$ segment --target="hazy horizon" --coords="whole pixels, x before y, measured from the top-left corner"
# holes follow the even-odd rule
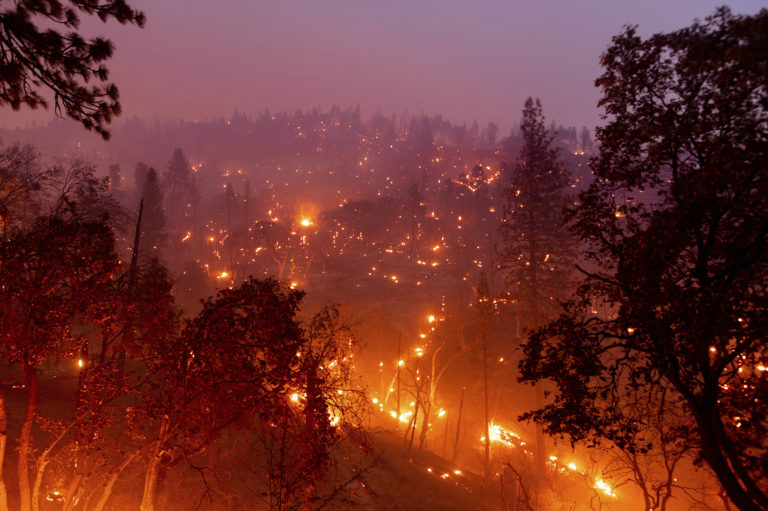
[[[637,24],[642,35],[678,29],[712,13],[720,2],[687,0],[679,2],[585,2],[578,4],[559,0],[514,4],[501,0],[465,1],[457,0],[391,1],[384,4],[338,0],[319,5],[308,1],[256,2],[225,0],[216,3],[136,0],[129,3],[148,15],[145,29],[83,20],[85,34],[111,37],[117,49],[109,65],[112,79],[120,88],[123,113],[117,123],[136,117],[146,121],[227,119],[235,109],[252,117],[266,109],[291,112],[298,109],[360,106],[365,119],[375,114],[439,114],[454,123],[496,123],[504,134],[519,120],[523,102],[528,95],[541,98],[546,118],[564,126],[594,126],[600,124],[594,80],[600,73],[599,56],[626,24]],[[0,127],[11,128],[46,123],[55,116],[52,110],[14,112],[6,107],[0,120]],[[731,9],[737,14],[752,14],[764,5],[754,0],[731,1]]]

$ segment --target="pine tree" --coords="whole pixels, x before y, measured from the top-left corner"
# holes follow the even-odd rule
[[[565,291],[570,260],[569,237],[562,223],[562,210],[566,204],[570,176],[557,162],[557,150],[551,146],[556,133],[545,127],[540,101],[528,98],[524,107],[521,128],[523,146],[511,175],[510,185],[506,192],[507,202],[501,232],[504,246],[501,261],[507,277],[507,288],[513,299],[519,303],[518,324],[527,331],[540,326],[557,311],[555,299]],[[536,426],[536,461],[540,470],[545,467],[545,439],[541,425]],[[535,386],[536,405],[542,406],[544,399],[543,389],[538,382]]]
[[[134,185],[135,202],[138,203],[141,197],[149,168],[145,163],[141,162],[137,162],[133,175]]]
[[[506,192],[506,207],[501,231],[503,247],[502,264],[507,276],[507,288],[513,298],[521,303],[522,325],[527,328],[536,327],[556,311],[554,299],[562,294],[571,264],[571,251],[569,247],[569,236],[562,223],[562,211],[568,200],[569,174],[558,164],[557,151],[552,145],[554,134],[546,129],[540,101],[528,98],[524,106],[521,130],[524,143],[510,178],[510,184]]]
[[[123,0],[110,0],[95,2],[90,0],[46,1],[17,0],[4,3],[0,16],[0,107],[8,105],[15,111],[26,105],[32,109],[48,106],[47,94],[52,92],[54,111],[58,116],[66,116],[82,124],[86,129],[97,131],[105,140],[109,138],[108,126],[113,118],[121,113],[117,86],[107,81],[109,73],[105,64],[112,56],[114,48],[112,41],[99,37],[87,40],[79,30],[82,18],[98,17],[103,23],[111,19],[123,24],[145,25],[144,13],[133,9]]]
[[[166,207],[168,225],[172,232],[178,232],[181,228],[182,219],[184,216],[185,204],[193,199],[195,192],[195,187],[191,167],[186,157],[180,148],[176,148],[163,176],[163,184],[168,193],[167,197],[167,209]]]
[[[165,230],[166,226],[166,220],[162,205],[162,195],[160,191],[157,174],[154,168],[149,168],[147,172],[142,192],[142,197],[144,202],[142,220],[142,233],[140,245],[140,253],[143,258],[150,258],[159,256],[160,251],[167,238]]]

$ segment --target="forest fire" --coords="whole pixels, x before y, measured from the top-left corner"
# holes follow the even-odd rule
[[[541,100],[495,83],[530,85],[529,76],[552,77],[524,67],[573,52],[572,40],[538,59],[539,39],[510,46],[509,20],[522,16],[505,4],[404,11],[397,5],[328,6],[325,14],[275,5],[223,5],[216,15],[239,14],[228,22],[200,6],[184,10],[184,34],[155,21],[169,44],[158,52],[156,31],[113,63],[111,40],[90,35],[92,17],[127,25],[126,34],[167,11],[147,2],[147,15],[119,0],[96,7],[82,0],[14,1],[0,6],[0,109],[23,111],[0,121],[0,466],[0,510],[41,511],[300,509],[608,510],[640,505],[649,510],[715,509],[768,510],[768,398],[768,170],[767,86],[768,10],[739,15],[724,7],[680,30],[645,37],[653,26],[606,33],[596,85],[603,114],[555,96],[546,113],[582,112],[581,129],[547,118]],[[142,71],[114,73],[171,84],[173,94],[157,104],[164,87],[142,99],[129,79],[123,106],[106,67],[143,54]],[[10,118],[47,106],[71,121],[4,127]],[[460,29],[479,16],[498,34],[491,49],[484,38],[462,38]],[[208,43],[179,56],[170,41],[186,47],[203,11]],[[216,90],[218,106],[235,112],[223,117],[187,93]],[[175,103],[198,109],[187,122],[168,114]],[[537,35],[591,36],[569,25],[567,30],[535,30]],[[488,93],[467,99],[478,78],[498,68],[483,85]],[[361,107],[327,106],[337,96],[360,98]],[[583,65],[571,66],[568,83],[577,84]],[[468,67],[460,73],[443,65],[465,59]],[[497,63],[511,57],[512,75]],[[110,124],[124,110],[127,122]],[[195,70],[190,81],[179,65]]]

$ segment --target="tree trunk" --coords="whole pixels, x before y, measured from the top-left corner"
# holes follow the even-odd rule
[[[420,441],[418,449],[420,450],[423,449],[426,439],[427,434],[429,430],[429,422],[431,411],[432,402],[428,400],[426,407],[423,407],[424,411],[424,415],[422,419],[422,428],[420,434]]]
[[[31,503],[32,511],[39,511],[40,505],[40,490],[44,473],[50,460],[46,454],[38,463],[31,494]]]
[[[65,511],[72,511],[77,505],[79,501],[79,497],[82,493],[83,474],[77,474],[68,485],[64,493],[65,502],[62,508]]]
[[[401,385],[400,373],[401,369],[400,359],[401,355],[401,343],[402,331],[398,338],[397,358],[396,381],[396,427],[398,430],[400,426],[401,408],[401,401],[400,397]]]
[[[57,446],[80,421],[82,417],[74,419],[67,427],[65,427],[58,435],[38,457],[31,497],[31,503],[33,511],[38,511],[40,506],[40,500],[41,498],[40,491],[47,466],[50,464],[50,455]],[[65,497],[69,498],[75,489],[74,485],[70,490],[65,493]],[[75,454],[74,465],[78,467],[78,460],[79,454]],[[78,481],[82,479],[82,475],[79,475],[74,481]],[[82,393],[78,390],[78,397]],[[75,409],[80,409],[78,404]],[[77,398],[79,403],[80,397]]]
[[[103,511],[109,498],[111,495],[115,482],[124,469],[136,458],[138,453],[133,453],[125,458],[125,460],[117,467],[113,471],[109,476],[104,484],[104,486],[99,499],[93,507],[93,511]]]
[[[4,395],[0,394],[0,511],[8,511],[7,490],[4,477],[3,468],[4,457],[7,440],[7,419]]]
[[[28,403],[26,413],[21,428],[19,439],[18,461],[17,465],[18,469],[20,511],[31,511],[31,503],[28,462],[32,447],[31,442],[31,432],[34,421],[38,399],[37,378],[36,369],[28,364],[24,369],[24,382],[28,391]]]
[[[487,343],[485,327],[485,319],[483,319],[482,331],[481,333],[482,337],[483,377],[484,411],[485,436],[484,449],[484,483],[487,484],[490,476],[490,443],[489,412],[488,386],[487,355]]]
[[[762,511],[766,509],[758,504],[758,496],[752,494],[744,489],[741,483],[731,469],[721,449],[715,434],[711,430],[707,420],[697,417],[698,429],[701,439],[701,456],[713,470],[720,482],[727,496],[740,511]]]
[[[463,406],[465,387],[462,387],[458,415],[457,419],[455,439],[452,459],[451,462],[455,464],[457,457],[460,438],[460,433],[462,416],[463,412]]]
[[[158,498],[162,492],[162,486],[166,475],[167,467],[164,466],[161,453],[157,453],[152,459],[145,475],[145,481],[142,501],[140,507],[140,511],[157,511],[157,506]]]

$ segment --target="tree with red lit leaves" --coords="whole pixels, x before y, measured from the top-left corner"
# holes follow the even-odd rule
[[[13,369],[18,380],[27,390],[27,405],[18,440],[18,478],[20,497],[19,508],[25,511],[31,509],[29,461],[32,454],[32,428],[37,416],[39,369],[49,358],[72,359],[81,351],[87,338],[77,325],[90,322],[98,322],[101,318],[100,292],[108,283],[119,267],[115,253],[112,232],[104,222],[84,221],[74,216],[49,216],[38,218],[29,229],[15,229],[0,242],[0,358]],[[5,493],[0,487],[0,510],[4,504]],[[5,429],[0,443],[5,444]],[[4,415],[4,403],[0,403]]]
[[[325,488],[319,489],[315,486],[327,473],[331,466],[335,466],[337,476],[344,468],[337,466],[342,462],[330,456],[332,449],[345,439],[355,442],[366,454],[367,442],[362,434],[362,412],[368,407],[365,394],[356,386],[352,377],[353,356],[358,340],[336,307],[326,307],[316,314],[304,328],[303,341],[297,352],[297,362],[288,392],[281,396],[280,406],[266,416],[254,430],[258,439],[252,450],[263,455],[246,460],[249,471],[259,474],[260,481],[266,488],[264,499],[273,511],[295,511],[320,505],[336,498],[346,490],[345,486],[360,476],[360,471],[347,476],[342,480],[329,480]]]
[[[736,16],[723,7],[712,16],[683,29],[642,39],[631,26],[616,38],[601,59],[605,70],[596,83],[602,88],[607,124],[597,131],[601,154],[593,162],[595,180],[572,212],[572,223],[596,269],[588,272],[564,314],[528,339],[521,368],[525,381],[551,380],[557,385],[552,404],[526,415],[544,424],[551,433],[592,442],[609,439],[631,452],[661,448],[642,433],[654,415],[638,415],[631,404],[634,394],[665,396],[665,402],[684,416],[675,434],[691,442],[696,459],[714,472],[729,500],[741,510],[768,510],[768,373],[768,195],[768,10],[752,16]]]
[[[200,314],[187,322],[178,337],[163,347],[154,358],[148,359],[148,373],[152,376],[143,392],[146,399],[136,418],[146,429],[148,459],[141,510],[146,511],[157,509],[164,494],[163,486],[171,468],[208,448],[221,433],[234,426],[246,426],[250,420],[269,421],[272,414],[278,414],[285,402],[284,396],[292,382],[297,350],[301,344],[302,333],[295,317],[303,292],[285,288],[275,280],[261,281],[250,279],[237,288],[220,291],[215,300],[207,299]]]
[[[102,511],[108,503],[118,478],[140,457],[145,446],[145,439],[139,425],[133,420],[137,415],[126,399],[138,400],[142,397],[137,391],[147,376],[143,361],[158,356],[158,349],[166,344],[177,332],[178,321],[171,293],[172,284],[167,271],[154,259],[145,264],[125,268],[100,294],[101,320],[91,331],[79,354],[80,365],[72,412],[64,417],[39,417],[38,421],[47,442],[37,458],[35,481],[32,496],[33,504],[54,495],[63,502],[63,509],[75,508],[80,501],[87,509]]]
[[[54,95],[54,109],[57,115],[66,116],[82,124],[86,129],[95,131],[106,139],[110,136],[107,127],[113,118],[121,113],[117,87],[108,81],[108,70],[104,63],[111,58],[114,49],[111,41],[99,37],[89,40],[84,39],[78,30],[82,16],[96,16],[102,21],[114,20],[122,24],[144,25],[144,14],[131,8],[124,0],[41,0],[17,0],[0,12],[0,105],[7,105],[18,111],[23,105],[34,109],[47,106],[46,92]]]

